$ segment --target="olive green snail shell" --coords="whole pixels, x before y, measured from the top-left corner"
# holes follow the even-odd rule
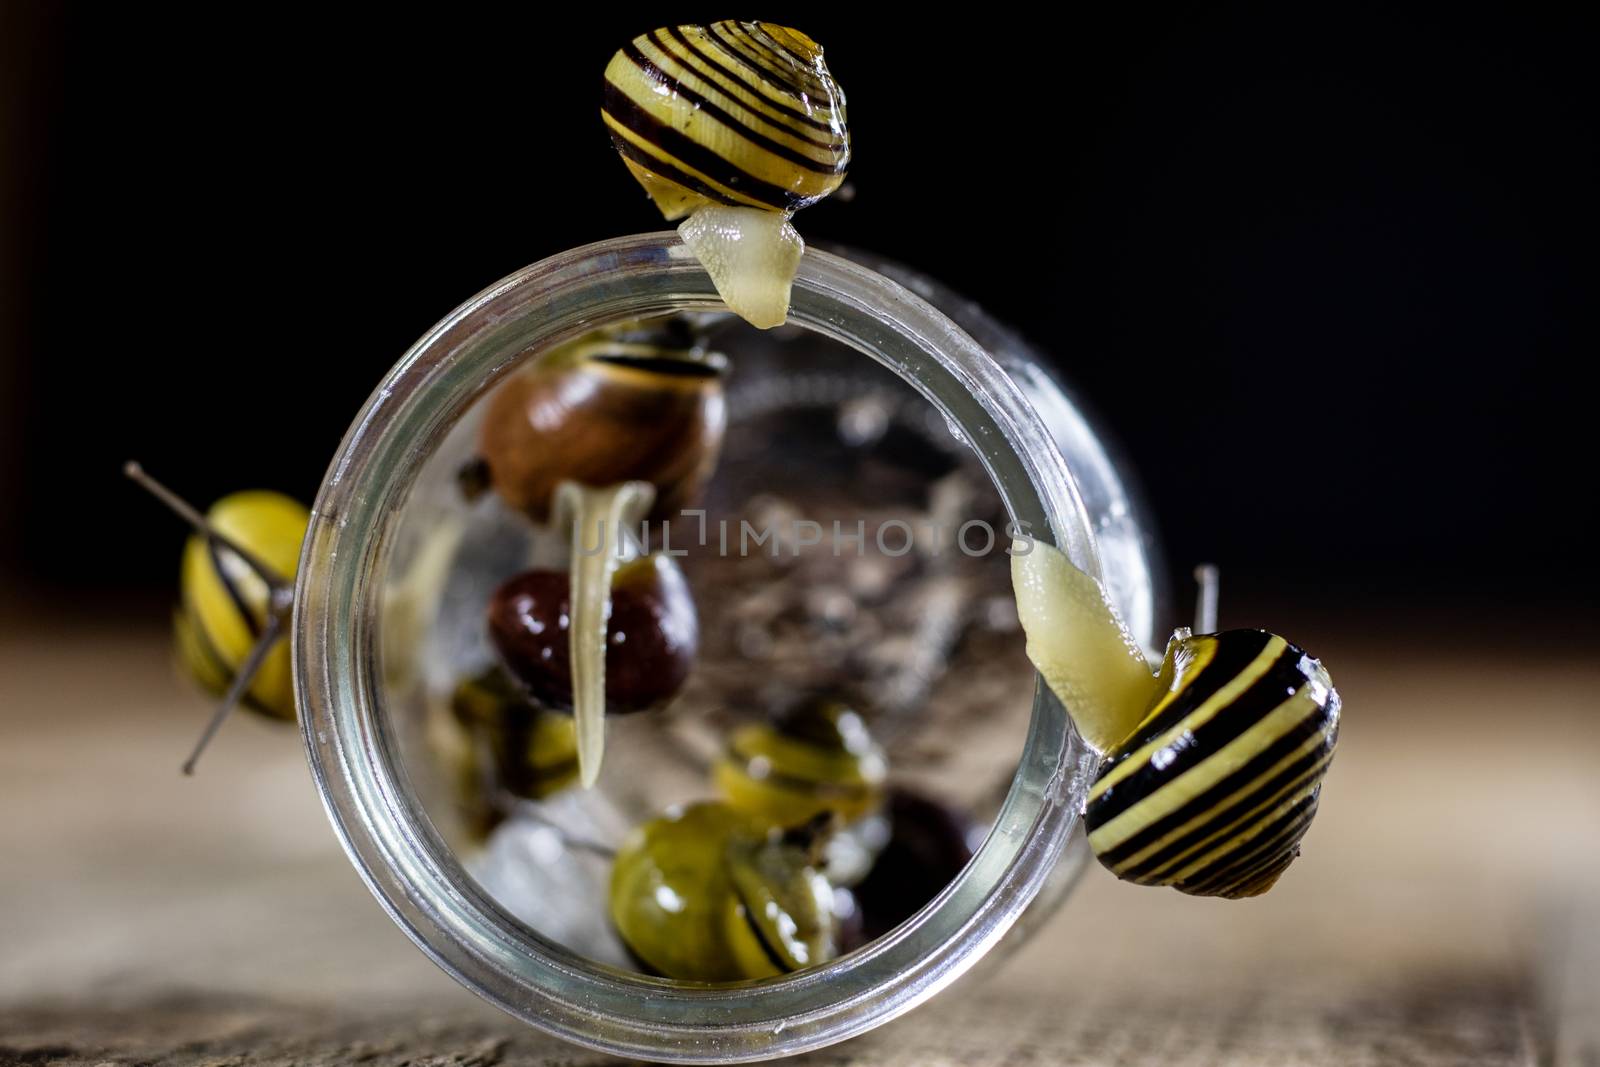
[[[1099,861],[1122,879],[1143,885],[1169,885],[1188,894],[1234,898],[1255,896],[1268,890],[1299,853],[1299,844],[1316,811],[1321,781],[1333,756],[1341,703],[1322,664],[1280,637],[1254,629],[1195,636],[1181,629],[1170,643],[1160,676],[1158,695],[1133,733],[1110,752],[1090,792],[1085,817],[1090,843]]]
[[[844,97],[824,63],[821,47],[800,31],[763,22],[721,21],[704,26],[684,25],[661,28],[638,36],[617,52],[605,70],[602,117],[624,162],[668,219],[681,218],[708,202],[788,213],[824,198],[841,184],[850,156]]]
[[[665,976],[690,981],[721,982],[770,977],[828,961],[839,952],[831,884],[811,865],[808,849],[768,830],[762,823],[721,803],[700,803],[643,824],[631,834],[616,856],[610,888],[610,911],[613,922],[629,950],[648,968]]]

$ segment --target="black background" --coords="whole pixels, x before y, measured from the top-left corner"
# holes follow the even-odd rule
[[[597,116],[600,70],[620,42],[658,24],[738,15],[791,22],[819,39],[850,99],[855,199],[804,211],[801,232],[885,253],[955,286],[1047,348],[1121,438],[1151,498],[1172,560],[1217,559],[1234,590],[1352,614],[1438,609],[1481,620],[1562,612],[1582,620],[1595,590],[1591,527],[1596,188],[1593,17],[1558,8],[1364,5],[977,7],[959,20],[908,7],[880,23],[865,4],[752,8],[591,5],[551,22],[547,5],[369,9],[4,4],[4,373],[0,404],[7,588],[66,600],[171,588],[181,531],[117,475],[130,455],[202,502],[233,488],[267,485],[309,498],[357,406],[405,347],[459,302],[515,268],[578,243],[663,226],[612,152]]]

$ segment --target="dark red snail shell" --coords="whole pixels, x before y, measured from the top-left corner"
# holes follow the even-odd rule
[[[698,649],[698,620],[684,574],[670,558],[655,553],[621,565],[612,579],[605,673],[606,712],[620,715],[659,706],[675,695],[687,679]],[[565,572],[531,569],[503,583],[492,596],[488,612],[489,633],[505,667],[541,706],[569,712],[574,704],[569,653],[571,611],[569,577]]]

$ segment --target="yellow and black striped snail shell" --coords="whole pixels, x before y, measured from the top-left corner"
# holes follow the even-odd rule
[[[450,778],[458,811],[470,839],[482,843],[510,814],[509,797],[542,800],[578,782],[576,735],[572,718],[533,706],[501,668],[494,668],[460,682],[450,696],[448,715],[429,723],[428,739],[433,753]]]
[[[1013,584],[1029,657],[1070,714],[1082,738],[1106,757],[1086,802],[1085,824],[1096,858],[1120,878],[1144,885],[1168,885],[1190,894],[1238,898],[1265,893],[1292,862],[1316,809],[1321,785],[1337,740],[1340,701],[1322,664],[1282,638],[1257,630],[1215,631],[1216,568],[1196,568],[1201,587],[1196,630],[1175,630],[1157,676],[1102,585],[1053,546],[1039,541],[1012,556]]]
[[[602,117],[624,162],[668,219],[679,219],[708,202],[788,213],[826,197],[841,184],[851,155],[843,94],[827,70],[822,48],[802,32],[770,23],[729,20],[703,26],[683,25],[662,28],[637,36],[614,55],[604,74]]]
[[[704,26],[678,25],[639,35],[615,54],[605,70],[601,116],[625,164],[669,221],[686,217],[677,230],[731,310],[761,329],[784,324],[804,242],[789,220],[794,212],[827,196],[842,184],[851,154],[843,94],[826,67],[821,46],[798,30],[763,22],[723,21]]]
[[[189,537],[183,552],[180,577],[181,603],[174,616],[177,655],[183,668],[211,694],[222,696],[264,632],[272,615],[281,610],[267,582],[246,561],[218,540],[198,533]],[[288,579],[293,579],[310,516],[306,508],[290,497],[272,491],[256,490],[233,493],[216,502],[204,516],[209,525]],[[271,647],[242,699],[246,707],[269,717],[293,721],[295,716],[292,667],[286,639]]]
[[[770,831],[765,823],[718,802],[698,803],[641,825],[631,834],[615,858],[608,900],[613,923],[630,951],[651,970],[673,979],[718,982],[771,977],[829,961],[839,952],[832,886],[813,864],[812,843],[803,833],[788,835]]]
[[[1259,630],[1235,630],[1196,636],[1180,629],[1169,644],[1158,682],[1158,695],[1132,733],[1111,750],[1091,790],[1085,815],[1090,844],[1100,862],[1122,879],[1145,885],[1169,885],[1188,894],[1234,898],[1256,896],[1268,890],[1299,853],[1299,844],[1317,808],[1321,781],[1332,759],[1339,724],[1340,700],[1323,665],[1284,639]]]
[[[451,710],[457,722],[486,746],[495,785],[512,795],[532,799],[543,799],[575,783],[578,775],[576,740],[572,717],[532,705],[518,687],[501,668],[494,668],[459,684],[451,697]]]
[[[841,702],[826,700],[806,704],[774,723],[749,724],[736,730],[712,771],[717,790],[732,807],[778,826],[796,826],[823,814],[833,814],[846,824],[877,810],[883,803],[888,761],[857,712]]]

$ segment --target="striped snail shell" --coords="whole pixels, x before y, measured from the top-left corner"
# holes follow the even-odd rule
[[[272,606],[269,586],[241,557],[216,540],[196,533],[185,543],[180,572],[181,603],[174,616],[176,651],[181,665],[204,689],[216,696],[225,692],[265,629]],[[294,576],[310,512],[294,499],[268,490],[238,492],[220,499],[206,514],[206,520],[218,533],[234,541],[285,577]],[[292,721],[296,718],[288,641],[279,641],[268,653],[243,698],[244,705],[265,716]]]
[[[857,712],[836,700],[808,703],[773,724],[755,723],[736,729],[712,773],[719,792],[731,806],[779,827],[798,825],[823,814],[832,814],[847,823],[861,818],[882,806],[888,761]]]
[[[483,741],[495,764],[491,768],[494,784],[512,795],[534,799],[545,798],[576,782],[578,772],[575,734],[571,717],[534,706],[516,684],[502,669],[494,668],[461,682],[452,694],[450,703],[453,719],[459,727]]]
[[[674,518],[695,500],[713,471],[727,419],[721,381],[728,365],[725,357],[671,337],[610,330],[593,333],[548,355],[501,386],[490,400],[480,434],[479,451],[489,482],[507,503],[541,522],[550,517],[556,486],[564,480],[597,487],[632,481],[647,481],[656,488],[652,518]]]
[[[729,309],[761,329],[786,322],[791,287],[805,244],[789,221],[793,212],[826,196],[841,185],[851,156],[843,93],[826,68],[821,46],[800,31],[764,22],[721,21],[704,26],[680,25],[641,34],[615,54],[605,71],[601,116],[625,164],[669,221],[689,216],[679,227],[680,236],[705,268]]]
[[[1090,792],[1085,817],[1091,847],[1102,864],[1124,880],[1146,885],[1168,885],[1193,895],[1241,898],[1267,892],[1299,853],[1299,843],[1316,811],[1322,778],[1333,756],[1341,703],[1322,664],[1282,638],[1255,629],[1196,636],[1180,629],[1171,641],[1160,674],[1157,697],[1132,733],[1110,751]]]
[[[789,213],[824,198],[841,184],[850,156],[844,96],[825,66],[822,48],[800,31],[762,22],[722,21],[705,26],[681,25],[654,30],[636,37],[616,53],[605,70],[602,117],[626,165],[669,220],[681,218],[707,202]]]
[[[496,667],[460,681],[449,697],[448,708],[429,715],[425,734],[429,749],[453,791],[456,810],[469,841],[482,844],[510,812],[506,796],[542,800],[578,782],[576,737],[572,718],[533,706],[503,670]]]
[[[812,843],[801,834],[770,834],[765,824],[720,803],[702,801],[636,827],[616,854],[608,895],[611,918],[628,949],[646,967],[668,977],[695,981],[718,982],[770,977],[829,961],[838,951],[838,920],[833,911],[833,887],[811,862]]]

